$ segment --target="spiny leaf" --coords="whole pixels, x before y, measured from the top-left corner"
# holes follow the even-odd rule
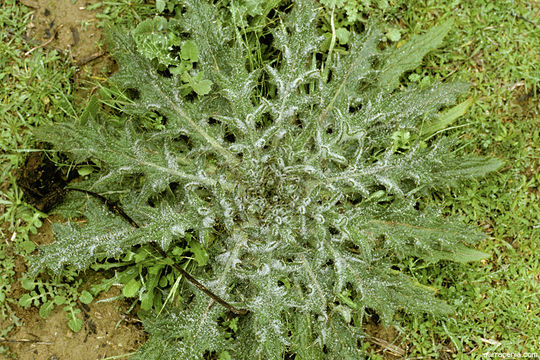
[[[382,89],[389,92],[395,89],[399,84],[399,79],[402,74],[407,71],[412,70],[419,66],[423,57],[429,52],[441,45],[444,38],[450,30],[452,26],[452,21],[446,21],[428,30],[427,34],[411,36],[411,39],[398,49],[394,49],[389,52],[387,59],[383,66],[383,70],[379,78],[379,83]]]
[[[181,302],[158,315],[149,312],[143,323],[152,336],[135,359],[200,359],[228,354],[235,359],[278,359],[295,355],[300,359],[361,359],[362,320],[367,308],[374,310],[388,323],[397,311],[442,315],[452,310],[432,290],[392,267],[394,262],[413,257],[432,262],[441,260],[474,261],[485,255],[468,247],[482,238],[482,234],[452,218],[444,218],[436,207],[419,211],[417,194],[489,173],[499,167],[501,162],[456,154],[449,139],[395,146],[397,132],[420,138],[423,124],[448,124],[466,105],[438,114],[439,109],[452,105],[468,88],[461,82],[437,83],[424,89],[415,85],[397,92],[401,75],[419,65],[424,55],[439,45],[451,26],[448,21],[396,48],[380,50],[383,33],[371,23],[363,34],[350,33],[348,53],[332,55],[322,75],[317,3],[309,0],[298,1],[271,26],[272,44],[264,44],[280,55],[252,72],[246,64],[244,40],[239,30],[223,21],[219,5],[194,0],[185,2],[185,12],[170,32],[181,41],[184,61],[198,61],[196,74],[170,74],[138,52],[137,42],[130,35],[117,30],[109,31],[110,46],[121,68],[112,79],[131,96],[124,115],[104,117],[93,104],[81,122],[42,128],[41,139],[48,139],[76,161],[91,160],[100,168],[77,186],[109,193],[141,227],[136,229],[94,202],[68,195],[64,209],[86,206],[84,225],[72,221],[54,226],[56,242],[43,248],[34,262],[35,272],[47,268],[58,272],[69,263],[82,270],[101,258],[118,256],[133,246],[155,241],[165,251],[173,242],[187,242],[198,265],[192,274],[201,284],[229,304],[250,310],[231,325],[231,315],[195,287],[179,286]],[[131,296],[145,291],[133,271],[125,280],[125,294]],[[164,122],[155,130],[139,125],[140,121],[157,113]],[[183,96],[182,85],[193,81],[197,96]],[[144,309],[152,308],[149,295],[142,295]]]
[[[440,130],[444,129],[454,122],[458,118],[464,115],[468,109],[473,103],[474,101],[472,97],[471,97],[459,104],[439,114],[433,122],[422,128],[422,136],[429,136],[435,133]]]

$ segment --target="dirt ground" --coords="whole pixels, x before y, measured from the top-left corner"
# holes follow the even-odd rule
[[[87,10],[97,0],[78,0],[73,2],[69,0],[21,0],[21,2],[32,10],[32,17],[27,29],[27,37],[34,47],[54,48],[67,54],[75,64],[82,66],[90,64],[103,56],[106,52],[97,45],[104,44],[104,35],[95,17],[96,12]]]
[[[17,339],[17,343],[10,343],[10,349],[20,360],[83,360],[100,359],[134,352],[145,342],[146,337],[140,325],[124,316],[125,306],[116,302],[91,303],[83,312],[85,320],[83,329],[77,333],[72,332],[68,327],[65,312],[61,309],[55,309],[47,319],[41,319],[36,308],[27,310],[17,309],[17,315],[25,326],[19,327],[10,335],[10,339]],[[103,299],[119,293],[111,292],[97,299]]]
[[[12,352],[21,360],[94,360],[131,353],[137,350],[146,340],[146,336],[139,321],[131,315],[126,315],[130,304],[121,300],[105,301],[120,294],[120,289],[113,287],[109,292],[101,295],[89,305],[79,304],[84,324],[81,332],[75,333],[68,327],[66,312],[59,307],[55,308],[46,320],[39,315],[38,307],[31,307],[26,310],[18,306],[14,307],[15,314],[22,326],[15,327],[9,335],[10,342],[8,344]],[[50,243],[54,240],[51,228],[51,220],[47,219],[38,233],[30,238],[38,245]],[[20,287],[20,282],[15,282],[11,296],[16,299],[26,291]],[[22,274],[27,270],[22,258],[16,258],[16,274]],[[7,320],[0,323],[0,328],[4,328],[9,325]],[[90,273],[87,278],[92,278]]]

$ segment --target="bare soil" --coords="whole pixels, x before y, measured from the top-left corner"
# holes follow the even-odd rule
[[[38,308],[32,307],[26,310],[16,305],[13,309],[22,326],[15,327],[9,335],[9,348],[20,360],[94,360],[131,353],[137,350],[146,340],[146,336],[139,321],[131,315],[126,314],[130,304],[121,300],[107,301],[120,294],[120,290],[113,287],[109,292],[101,295],[89,305],[79,304],[84,322],[83,329],[75,334],[68,326],[68,322],[65,311],[60,307],[54,309],[47,319],[41,318]],[[38,233],[30,238],[38,245],[48,244],[53,241],[51,226],[52,221],[47,219]],[[17,299],[26,292],[17,281],[13,286],[11,297]],[[15,269],[17,273],[22,275],[27,269],[22,258],[17,257]],[[10,325],[8,320],[0,322],[0,328],[5,328]],[[86,274],[87,280],[93,278],[92,274]]]
[[[94,0],[80,0],[72,2],[71,0],[21,0],[22,3],[33,10],[27,33],[27,37],[38,47],[53,48],[68,54],[73,62],[80,63],[89,59],[93,56],[104,53],[98,46],[104,42],[103,32],[97,25],[96,12],[87,10],[88,6],[98,2]]]
[[[65,312],[61,309],[55,309],[47,319],[41,319],[36,308],[27,310],[17,309],[17,315],[22,321],[24,326],[18,328],[10,335],[10,339],[17,339],[18,342],[9,344],[11,351],[23,360],[79,360],[102,359],[112,356],[133,353],[146,341],[146,337],[139,324],[128,319],[122,314],[126,307],[118,301],[111,302],[92,303],[83,312],[85,319],[84,329],[77,333],[70,330],[68,326]],[[112,291],[99,298],[102,300],[120,292]]]

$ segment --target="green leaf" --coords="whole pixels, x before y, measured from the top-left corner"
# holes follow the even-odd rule
[[[89,304],[93,301],[93,297],[88,291],[84,290],[83,290],[80,295],[79,298],[80,301],[85,304]]]
[[[33,252],[36,248],[36,244],[33,241],[29,240],[25,240],[19,243],[20,250],[21,249],[24,253],[29,254]]]
[[[224,351],[222,352],[221,352],[218,358],[218,360],[232,360],[232,358],[228,351]]]
[[[441,113],[429,124],[422,129],[422,135],[426,137],[431,135],[447,127],[451,124],[458,118],[462,116],[467,112],[468,108],[472,105],[474,101],[472,97],[471,97],[459,104]]]
[[[421,76],[420,75],[416,73],[413,73],[409,75],[408,79],[412,82],[419,82],[421,80]]]
[[[158,13],[162,13],[164,11],[166,3],[165,0],[156,0],[156,9]]]
[[[145,311],[152,309],[154,302],[154,295],[153,291],[147,291],[141,295],[141,309]]]
[[[139,275],[139,270],[137,266],[132,266],[114,276],[108,279],[103,279],[101,283],[99,284],[92,285],[90,289],[91,294],[96,296],[101,292],[105,292],[109,290],[112,286],[119,283],[121,284],[125,284],[131,280]]]
[[[93,166],[87,165],[89,166],[82,166],[77,169],[79,175],[84,177],[92,173],[94,170]]]
[[[206,95],[210,92],[212,84],[212,81],[206,79],[204,80],[198,81],[193,83],[192,86],[194,91],[200,96]]]
[[[401,38],[401,34],[398,28],[391,28],[386,34],[386,36],[390,41],[395,42],[399,41]]]
[[[142,249],[136,253],[133,258],[133,259],[135,262],[136,263],[140,263],[147,259],[149,255],[150,255],[146,249]]]
[[[344,45],[349,43],[350,36],[350,32],[345,28],[341,27],[337,29],[336,30],[336,36],[340,44]]]
[[[197,44],[193,41],[189,40],[185,42],[184,43],[181,48],[181,58],[184,60],[192,62],[197,62],[198,60],[198,49]]]
[[[131,279],[128,283],[126,283],[122,289],[122,294],[126,297],[135,297],[138,293],[139,290],[141,286],[141,282],[139,280],[135,279]]]
[[[79,269],[85,269],[96,259],[106,254],[110,257],[115,257],[137,244],[142,244],[152,241],[157,241],[163,248],[167,248],[174,237],[183,234],[184,230],[195,224],[200,223],[201,219],[197,219],[195,211],[188,211],[181,214],[176,213],[171,206],[164,204],[158,208],[146,207],[147,214],[153,219],[150,225],[139,229],[135,229],[119,216],[111,216],[107,207],[92,200],[86,204],[84,215],[88,218],[88,223],[83,225],[73,222],[68,222],[64,224],[53,223],[53,232],[58,240],[51,244],[40,248],[40,255],[33,258],[33,265],[29,274],[35,274],[46,266],[58,274],[64,265],[70,264]]]
[[[460,255],[456,256],[453,260],[457,262],[465,263],[468,262],[476,262],[485,259],[489,258],[491,255],[487,253],[480,251],[464,246],[460,245],[459,248],[454,251]]]
[[[72,331],[76,333],[80,331],[82,331],[81,330],[83,326],[83,321],[77,317],[75,316],[68,321],[68,325]]]
[[[29,307],[32,303],[33,299],[30,294],[23,294],[19,300],[19,305],[25,308]]]
[[[97,95],[92,95],[85,109],[81,115],[80,118],[81,123],[85,123],[94,119],[97,115],[100,105],[99,99]]]
[[[62,305],[66,303],[67,303],[67,298],[65,296],[57,295],[55,297],[54,295],[54,300],[53,300],[56,305]]]
[[[190,250],[193,252],[195,261],[196,261],[199,266],[204,266],[208,263],[209,256],[205,249],[202,247],[200,243],[196,242],[192,242],[190,245]]]
[[[147,270],[149,275],[156,275],[160,273],[163,268],[163,265],[159,264],[161,265],[156,265],[148,267]]]
[[[399,78],[405,72],[413,69],[420,65],[422,59],[427,53],[440,46],[445,36],[450,30],[452,26],[452,21],[446,21],[428,30],[426,34],[412,36],[410,40],[398,49],[393,50],[388,53],[383,69],[379,78],[379,83],[382,89],[389,91],[394,90],[399,84]]]
[[[46,319],[50,314],[54,307],[54,302],[52,301],[47,301],[40,306],[39,311],[40,316],[44,319]]]
[[[29,278],[23,278],[21,281],[21,286],[26,290],[32,290],[35,288],[36,284],[34,280]]]

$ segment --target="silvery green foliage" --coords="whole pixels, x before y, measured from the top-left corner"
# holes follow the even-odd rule
[[[454,220],[443,218],[436,209],[418,210],[417,193],[488,173],[499,166],[499,162],[455,155],[450,141],[443,138],[427,144],[418,141],[407,149],[392,149],[392,134],[399,130],[421,135],[421,126],[437,119],[438,109],[451,104],[467,89],[463,83],[439,83],[427,88],[411,87],[397,91],[401,74],[418,66],[423,56],[441,43],[451,24],[445,22],[397,49],[381,50],[378,46],[382,35],[375,26],[353,36],[349,53],[331,58],[328,80],[323,76],[315,56],[322,39],[317,30],[317,12],[312,1],[298,1],[273,34],[273,46],[279,50],[280,58],[259,71],[247,72],[244,50],[234,29],[225,26],[214,6],[195,0],[188,3],[179,25],[199,47],[198,69],[214,84],[210,95],[200,98],[182,98],[179,79],[157,72],[128,35],[112,30],[109,44],[121,68],[113,80],[132,94],[133,102],[124,108],[124,117],[106,116],[90,111],[77,123],[62,123],[42,130],[41,136],[79,162],[90,159],[103,170],[90,182],[79,184],[93,191],[115,193],[125,211],[142,226],[136,230],[92,200],[85,204],[81,194],[69,195],[65,208],[82,210],[88,224],[69,223],[55,225],[56,243],[43,247],[35,260],[34,272],[47,268],[57,271],[69,263],[83,269],[100,257],[115,257],[133,245],[155,241],[164,249],[190,229],[211,255],[210,263],[193,274],[212,291],[230,303],[251,311],[238,319],[238,329],[233,333],[224,325],[230,315],[195,288],[184,286],[185,307],[146,318],[145,324],[152,337],[135,359],[200,359],[227,351],[233,359],[281,359],[286,352],[297,354],[298,359],[359,359],[362,355],[358,345],[362,341],[361,318],[368,307],[389,321],[397,310],[443,314],[451,309],[433,296],[432,289],[415,283],[391,265],[408,255],[428,260],[473,261],[484,255],[465,246],[482,238],[481,234]],[[163,129],[148,131],[136,123],[154,111],[167,119]],[[261,96],[261,81],[267,80],[268,94]]]

